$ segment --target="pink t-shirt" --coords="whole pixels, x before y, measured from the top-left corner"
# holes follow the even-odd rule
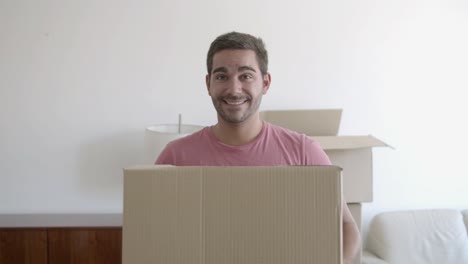
[[[170,142],[162,152],[156,161],[155,164],[168,164],[178,166],[283,166],[306,165],[330,165],[331,163],[328,157],[318,143],[306,136],[266,122],[264,122],[260,134],[251,142],[244,145],[236,146],[232,146],[221,143],[214,134],[210,126],[190,135]]]

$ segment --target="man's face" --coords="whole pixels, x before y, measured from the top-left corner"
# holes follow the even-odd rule
[[[269,87],[271,78],[269,74],[263,76],[260,70],[256,57],[255,52],[251,50],[223,50],[214,54],[212,72],[206,76],[206,81],[208,92],[212,99],[213,104],[220,118],[229,123],[241,123],[248,119],[258,111],[262,97],[267,91]]]

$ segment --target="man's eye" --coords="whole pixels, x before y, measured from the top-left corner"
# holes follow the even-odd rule
[[[225,80],[227,77],[224,75],[218,75],[214,77],[216,78],[214,79],[219,80]]]
[[[252,75],[248,74],[244,74],[243,76],[242,74],[242,79],[252,79]]]

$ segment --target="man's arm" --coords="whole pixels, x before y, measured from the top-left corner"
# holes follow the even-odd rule
[[[361,240],[358,228],[345,200],[343,198],[343,254],[344,264],[353,264],[360,248],[360,242]]]
[[[353,264],[361,246],[360,243],[361,240],[358,228],[345,200],[343,198],[343,213],[343,257],[344,261],[343,264]],[[330,165],[332,164],[329,158],[324,151],[320,146],[318,142],[313,140],[308,137],[304,136],[305,138],[304,148],[305,164],[308,165]]]

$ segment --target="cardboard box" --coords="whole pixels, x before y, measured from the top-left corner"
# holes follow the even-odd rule
[[[320,144],[334,165],[343,168],[344,196],[347,202],[354,203],[371,202],[373,199],[373,183],[372,148],[377,147],[388,146],[386,143],[370,135],[362,136],[337,136],[342,113],[342,109],[327,109],[325,110],[285,110],[265,111],[261,112],[261,117],[266,121],[309,136]]]
[[[341,119],[342,111],[341,109],[316,109],[312,110],[279,110],[261,111],[260,114],[261,119],[269,122],[307,135],[324,136],[337,135]]]
[[[283,264],[324,263],[331,264],[342,263],[342,203],[341,169],[334,166],[260,167],[192,167],[146,166],[124,169],[123,259],[123,264],[143,264],[150,263],[179,264]]]
[[[354,203],[371,202],[373,199],[373,170],[372,147],[388,146],[385,143],[372,136],[330,136],[314,137],[311,138],[318,141],[334,165],[339,166],[343,168],[344,196],[347,202]]]
[[[359,231],[361,231],[362,221],[362,204],[358,203],[348,203],[348,206],[354,218],[359,229]],[[354,263],[357,264],[361,264],[362,252],[362,239],[361,241],[361,249],[360,249],[357,257],[356,258]],[[361,235],[362,237],[362,232]]]

